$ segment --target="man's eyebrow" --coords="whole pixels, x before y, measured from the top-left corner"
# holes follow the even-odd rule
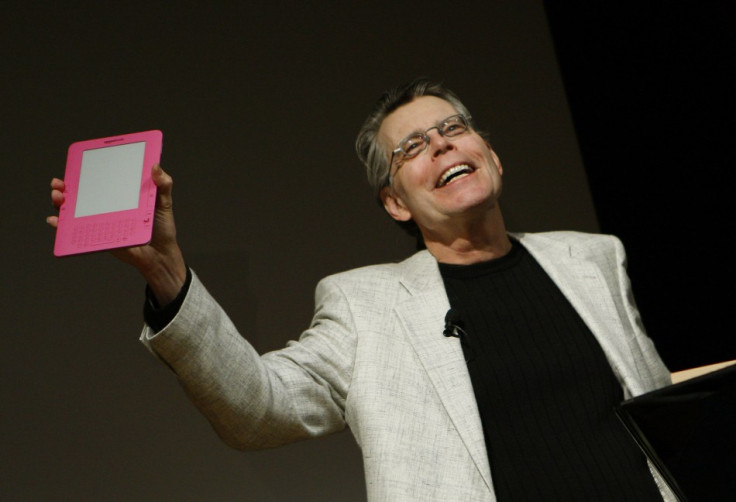
[[[418,127],[412,131],[402,137],[402,140],[414,135],[423,134],[429,128],[432,128],[437,126],[443,122],[447,117],[445,117],[433,122],[428,128],[425,128]]]
[[[415,135],[423,134],[425,129],[419,128],[417,128],[415,129],[402,137],[402,140]]]
[[[441,118],[435,121],[427,128],[417,128],[411,132],[403,136],[400,141],[409,137],[419,134],[424,134],[427,129],[429,129],[440,126],[443,122],[449,118],[459,114],[459,111],[452,114]]]

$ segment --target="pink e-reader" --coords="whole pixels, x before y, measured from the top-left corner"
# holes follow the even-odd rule
[[[162,132],[155,130],[77,142],[69,146],[65,175],[65,199],[60,208],[54,251],[55,256],[64,256],[146,244],[151,239],[156,198],[156,187],[151,178],[152,167],[160,161],[162,145]]]

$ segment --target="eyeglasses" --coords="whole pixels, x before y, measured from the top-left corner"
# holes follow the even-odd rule
[[[426,149],[430,142],[430,139],[427,133],[433,129],[437,129],[438,133],[442,136],[448,138],[454,137],[464,133],[469,129],[469,118],[461,114],[456,114],[444,119],[434,126],[427,129],[423,132],[416,132],[406,137],[399,142],[398,146],[392,153],[389,165],[389,169],[393,166],[397,154],[403,154],[399,159],[404,160],[411,159]],[[389,175],[389,183],[391,177]]]

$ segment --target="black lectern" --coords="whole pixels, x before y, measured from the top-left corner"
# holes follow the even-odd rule
[[[689,502],[703,502],[736,501],[736,364],[708,374],[651,392],[623,402],[616,410],[619,417],[642,449],[664,477],[681,500]]]

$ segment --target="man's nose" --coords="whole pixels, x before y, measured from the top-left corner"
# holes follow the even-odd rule
[[[432,155],[435,157],[445,152],[454,148],[451,142],[446,137],[439,133],[439,131],[437,128],[433,128],[433,130],[427,131],[427,135],[430,139],[429,146],[431,149]]]

